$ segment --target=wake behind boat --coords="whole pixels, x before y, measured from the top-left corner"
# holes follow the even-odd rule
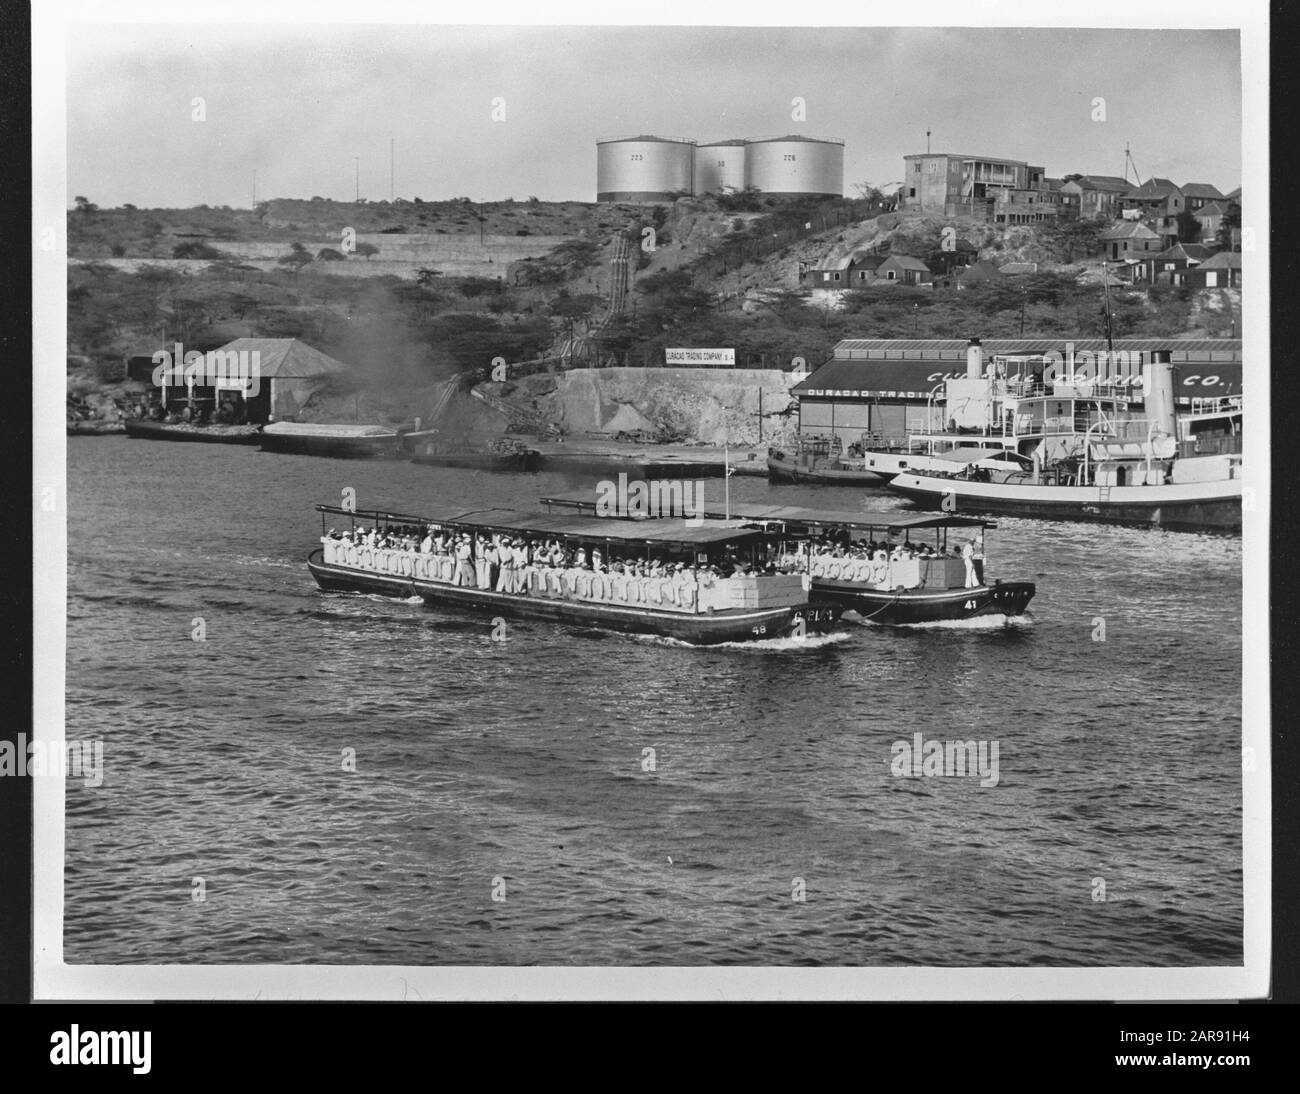
[[[658,635],[700,645],[790,637],[831,629],[841,610],[830,604],[811,606],[804,575],[764,573],[761,565],[779,546],[771,534],[738,521],[697,527],[683,520],[667,520],[652,527],[602,519],[496,510],[452,511],[416,516],[317,505],[322,515],[322,544],[308,559],[309,569],[321,589],[407,597],[418,595],[433,607],[458,607],[510,617],[582,624],[620,632]],[[343,532],[323,529],[327,513],[346,526]]]

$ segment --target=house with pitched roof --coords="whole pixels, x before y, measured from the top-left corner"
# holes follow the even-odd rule
[[[1201,264],[1213,255],[1213,249],[1202,244],[1192,243],[1178,243],[1156,254],[1141,259],[1136,265],[1133,272],[1135,281],[1172,284],[1177,283],[1175,274]]]
[[[1113,219],[1119,215],[1119,199],[1134,187],[1129,180],[1113,176],[1093,175],[1082,175],[1077,178],[1064,181],[1057,192],[1063,212],[1085,219],[1092,219],[1100,216]]]
[[[1238,252],[1223,251],[1213,255],[1193,268],[1187,269],[1175,283],[1185,285],[1192,288],[1241,288],[1242,255]]]
[[[1181,187],[1186,203],[1186,211],[1194,213],[1209,203],[1226,200],[1226,196],[1211,184],[1197,183],[1188,183]]]
[[[1168,179],[1160,178],[1151,178],[1140,186],[1131,189],[1121,198],[1121,208],[1126,209],[1138,209],[1144,217],[1157,218],[1175,217],[1186,209],[1186,199],[1181,188]]]
[[[1165,248],[1160,235],[1139,221],[1123,221],[1102,232],[1099,237],[1110,260],[1117,261],[1157,253]]]
[[[966,288],[982,282],[999,280],[1003,275],[995,264],[988,260],[980,260],[958,273],[956,279],[957,288]]]
[[[805,286],[815,289],[842,291],[862,287],[875,279],[877,269],[885,260],[885,256],[871,251],[854,251],[845,255],[825,259],[815,267],[800,270],[799,279]]]
[[[1227,202],[1225,197],[1224,201],[1212,201],[1202,206],[1193,214],[1200,225],[1200,237],[1202,241],[1211,242],[1217,239],[1219,230],[1224,218],[1227,214]]]
[[[877,280],[896,282],[910,285],[927,284],[932,281],[932,274],[928,266],[921,260],[908,255],[891,255],[880,264],[876,271]]]

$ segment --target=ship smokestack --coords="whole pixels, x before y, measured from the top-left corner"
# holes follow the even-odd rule
[[[967,350],[967,379],[978,379],[983,375],[982,350],[980,339],[971,338]]]
[[[1143,365],[1144,404],[1146,417],[1154,422],[1155,429],[1170,435],[1175,435],[1176,429],[1171,357],[1170,350],[1160,350],[1151,352],[1150,360]]]

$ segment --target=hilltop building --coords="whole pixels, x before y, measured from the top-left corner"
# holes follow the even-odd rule
[[[996,157],[960,155],[945,153],[925,153],[904,156],[904,181],[899,193],[900,209],[917,212],[933,212],[948,216],[964,215],[986,219],[996,223],[1034,223],[1054,218],[1059,212],[1059,188],[1053,188],[1046,178],[1044,168],[1022,161]]]
[[[1095,175],[1082,175],[1077,178],[1065,181],[1060,188],[1062,211],[1084,219],[1092,219],[1097,217],[1116,218],[1119,214],[1119,202],[1121,197],[1134,188],[1129,180],[1113,176]]]

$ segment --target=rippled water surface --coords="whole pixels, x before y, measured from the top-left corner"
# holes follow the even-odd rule
[[[596,485],[554,474],[516,476],[264,454],[253,449],[99,438],[70,440],[67,738],[104,741],[104,784],[93,788],[68,779],[65,943],[68,962],[656,965],[1216,965],[1242,962],[1240,539],[1003,518],[989,537],[991,576],[1039,583],[1029,616],[1019,622],[897,630],[848,625],[830,638],[707,649],[545,623],[519,623],[495,643],[488,618],[432,611],[419,603],[318,591],[303,562],[321,534],[314,506],[353,486],[359,506],[417,513],[435,504],[530,507],[540,494]],[[895,777],[892,745],[923,739],[998,742],[998,785],[970,777]],[[734,499],[862,509],[864,490],[770,487],[764,479],[734,478]],[[201,876],[207,900],[190,899]]]

